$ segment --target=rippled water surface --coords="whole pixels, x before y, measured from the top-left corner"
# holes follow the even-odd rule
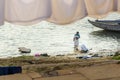
[[[18,47],[23,47],[30,48],[32,51],[30,55],[32,55],[38,53],[47,53],[51,55],[64,54],[73,53],[73,36],[77,30],[78,31],[79,31],[81,36],[80,40],[80,44],[85,43],[88,48],[92,48],[92,51],[97,51],[95,52],[102,50],[117,50],[120,48],[119,43],[120,45],[120,34],[119,32],[115,32],[105,31],[101,29],[95,27],[90,24],[87,20],[87,19],[91,19],[94,20],[93,18],[87,17],[83,19],[75,22],[68,25],[58,25],[44,21],[40,22],[40,23],[33,26],[20,26],[7,23],[5,23],[5,25],[0,27],[0,57],[9,57],[22,55],[18,52]],[[120,14],[115,13],[111,13],[105,18],[103,19],[113,19],[114,16],[114,19],[120,19]]]

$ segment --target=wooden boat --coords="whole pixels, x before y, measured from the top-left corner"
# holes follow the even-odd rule
[[[100,20],[96,20],[94,21],[88,20],[89,22],[90,23],[95,26],[101,28],[105,30],[114,31],[120,31],[120,20],[109,21],[105,21],[104,19],[104,21]]]
[[[96,20],[94,21],[99,22],[110,23],[114,24],[115,23],[120,23],[120,20]]]

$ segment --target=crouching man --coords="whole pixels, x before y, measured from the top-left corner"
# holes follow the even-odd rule
[[[88,49],[83,43],[80,47],[80,52],[83,53],[87,53],[88,51]]]

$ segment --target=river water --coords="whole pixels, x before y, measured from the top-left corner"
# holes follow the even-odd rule
[[[101,29],[95,27],[90,24],[87,20],[89,19],[94,20],[94,19],[89,17],[85,17],[85,18],[70,24],[66,25],[59,25],[45,21],[43,21],[38,24],[31,26],[24,26],[14,25],[6,22],[5,25],[1,26],[0,29],[0,57],[14,57],[18,56],[23,55],[18,52],[18,47],[24,47],[29,48],[33,51],[27,55],[33,55],[37,53],[48,53],[49,55],[68,54],[69,54],[74,52],[73,47],[73,37],[77,30],[78,31],[79,31],[81,36],[80,40],[80,44],[85,44],[88,48],[92,48],[91,52],[98,52],[103,50],[110,51],[117,51],[120,47],[120,34],[119,32],[115,32],[105,31]],[[116,13],[111,13],[106,17],[103,19],[120,19],[120,14]]]

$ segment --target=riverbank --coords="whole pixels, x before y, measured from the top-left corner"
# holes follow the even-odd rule
[[[22,66],[23,70],[26,72],[33,71],[41,73],[42,72],[52,70],[62,69],[73,68],[81,67],[90,66],[96,64],[100,64],[106,62],[104,63],[109,62],[107,63],[114,61],[112,57],[111,56],[105,57],[94,58],[88,59],[90,58],[86,59],[88,58],[83,59],[85,58],[80,58],[65,56],[57,56],[53,57],[45,56],[47,57],[43,56],[36,57],[34,56],[22,56],[18,57],[8,58],[0,59],[0,66]]]
[[[104,64],[91,66],[87,67],[88,66],[84,67],[81,67],[72,69],[68,68],[70,69],[59,70],[46,72],[46,73],[43,77],[43,75],[36,72],[23,73],[19,74],[10,75],[4,76],[0,76],[0,80],[119,80],[120,78],[120,73],[119,75],[120,71],[120,65],[115,63],[110,63],[108,64]]]
[[[113,58],[113,56],[111,57],[105,57],[90,59],[82,59],[70,57],[63,56],[49,57],[50,56],[46,57],[42,56],[38,57],[30,56],[20,56],[22,57],[18,57],[6,59],[0,59],[0,66],[21,66],[22,68],[22,72],[21,74],[17,74],[4,76],[0,76],[0,80],[8,80],[9,77],[9,80],[26,80],[68,80],[66,79],[73,80],[99,80],[97,79],[104,80],[116,80],[118,78],[119,80],[120,75],[118,74],[116,74],[120,72],[120,71],[118,67],[120,67],[119,62],[120,64],[120,61],[115,59],[119,59],[118,56]],[[19,76],[19,79],[18,78]],[[23,78],[24,76],[24,79]]]

